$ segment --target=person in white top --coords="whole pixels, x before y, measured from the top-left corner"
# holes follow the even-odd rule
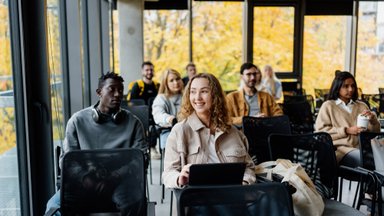
[[[162,132],[160,135],[160,148],[164,150],[166,142],[168,136],[170,132],[170,128],[177,122],[176,116],[180,109],[182,97],[183,88],[183,84],[180,73],[173,69],[168,69],[163,73],[160,87],[159,92],[154,101],[152,105],[152,114],[155,122],[158,126],[163,128]],[[164,129],[169,127],[169,130]]]
[[[281,82],[276,76],[271,65],[266,65],[264,68],[263,84],[267,90],[275,99],[275,100],[279,100],[281,98],[282,94],[282,86]]]

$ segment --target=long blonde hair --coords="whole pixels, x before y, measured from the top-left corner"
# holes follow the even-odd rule
[[[161,80],[160,88],[159,89],[158,94],[163,94],[167,97],[169,97],[171,94],[171,92],[168,86],[167,80],[168,82],[168,76],[171,74],[173,74],[177,76],[180,80],[182,87],[181,92],[180,90],[179,94],[182,94],[183,88],[183,82],[181,80],[181,74],[177,71],[173,69],[167,69],[167,70],[163,72]]]
[[[190,87],[192,82],[196,79],[200,78],[204,78],[208,80],[211,91],[212,103],[210,110],[210,120],[213,125],[221,130],[225,132],[231,128],[231,121],[228,112],[225,94],[222,88],[218,79],[214,75],[207,73],[199,73],[194,76],[188,83],[185,90],[183,95],[181,109],[178,115],[179,121],[185,119],[192,114],[194,110],[190,101]]]

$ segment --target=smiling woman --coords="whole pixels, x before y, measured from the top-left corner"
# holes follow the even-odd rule
[[[172,129],[167,141],[165,153],[163,178],[165,186],[169,188],[179,188],[189,184],[189,168],[191,164],[219,163],[238,162],[246,163],[246,168],[243,179],[243,184],[249,184],[255,182],[254,169],[254,165],[248,153],[248,143],[245,135],[233,126],[231,124],[226,105],[225,95],[218,80],[214,75],[206,73],[201,73],[193,77],[189,82],[184,93],[181,111],[178,116],[179,122]]]

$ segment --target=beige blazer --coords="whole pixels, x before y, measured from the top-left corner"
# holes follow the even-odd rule
[[[178,178],[183,165],[190,164],[195,164],[208,163],[208,159],[209,151],[208,147],[209,143],[210,130],[201,122],[194,112],[191,116],[174,126],[168,138],[166,146],[164,162],[164,171],[162,175],[163,181],[167,188],[180,188],[177,183]],[[247,165],[243,180],[251,184],[255,182],[254,164],[247,151],[248,149],[248,143],[244,134],[233,126],[228,132],[224,132],[217,130],[215,134],[215,140],[216,152],[221,163],[222,162],[245,162]]]

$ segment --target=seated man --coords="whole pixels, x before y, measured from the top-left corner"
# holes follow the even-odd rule
[[[63,143],[63,150],[60,157],[60,165],[62,168],[62,159],[65,153],[74,150],[124,148],[137,148],[145,151],[147,147],[144,138],[144,129],[142,124],[138,118],[126,110],[121,109],[120,105],[123,98],[124,81],[122,77],[112,72],[109,72],[99,78],[98,88],[96,90],[99,100],[96,104],[79,111],[74,114],[68,121],[66,129],[66,136]],[[47,202],[47,211],[51,208],[55,208],[60,207],[60,193],[59,191]],[[116,189],[112,197],[114,202],[119,206],[123,216],[126,211],[119,201],[124,198]]]
[[[256,84],[257,76],[261,76],[261,72],[259,68],[255,65],[251,63],[244,63],[241,67],[240,72],[243,83],[242,87],[240,90],[232,92],[227,95],[227,101],[228,105],[229,113],[232,119],[232,123],[236,125],[242,125],[242,116],[268,117],[273,116],[284,115],[282,110],[271,95],[265,92],[257,91],[255,86]]]

